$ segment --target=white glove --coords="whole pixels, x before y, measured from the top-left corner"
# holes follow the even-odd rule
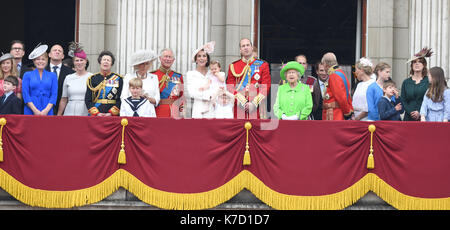
[[[297,115],[293,115],[293,116],[288,117],[288,120],[299,120],[299,117]]]
[[[296,115],[290,116],[288,117],[284,114],[283,113],[282,119],[285,120],[299,120],[299,117]]]

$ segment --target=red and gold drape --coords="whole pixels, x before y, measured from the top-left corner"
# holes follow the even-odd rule
[[[122,118],[5,116],[6,121],[1,134],[3,160],[0,164],[0,187],[20,201],[28,205],[49,208],[67,208],[87,205],[101,201],[122,186],[145,203],[165,209],[191,210],[212,208],[225,202],[245,188],[249,190],[265,203],[276,209],[342,209],[353,204],[369,191],[372,191],[397,209],[450,209],[450,152],[449,143],[450,123],[380,122],[281,121],[276,130],[262,130],[261,125],[267,121],[252,120],[248,135],[249,154],[251,161],[250,165],[243,164],[247,135],[244,120],[184,120],[137,118],[129,118],[126,126],[122,126]],[[371,146],[371,132],[367,129],[373,123],[376,127],[373,138],[374,169],[368,169],[367,164]],[[124,151],[125,163],[118,160],[122,146]]]

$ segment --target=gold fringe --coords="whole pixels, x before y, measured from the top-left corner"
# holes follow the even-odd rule
[[[213,190],[201,193],[186,194],[166,192],[149,187],[125,170],[120,169],[104,181],[97,185],[86,189],[71,191],[49,191],[34,189],[23,185],[0,168],[0,187],[20,201],[30,206],[49,208],[69,208],[88,205],[101,201],[122,187],[132,193],[142,201],[153,206],[169,210],[199,210],[213,208],[224,203],[246,188],[263,202],[275,209],[286,210],[336,210],[343,209],[353,204],[363,197],[367,192],[372,191],[395,208],[402,210],[450,210],[450,198],[431,199],[411,197],[400,193],[374,174],[370,173],[348,188],[338,193],[320,196],[298,196],[282,194],[271,189],[250,172],[245,170],[225,184]]]
[[[24,185],[18,181],[1,169],[0,170],[0,187],[4,189],[8,193],[15,198],[25,204],[33,207],[52,208],[70,208],[83,206],[99,202],[103,200],[110,195],[117,191],[122,183],[128,179],[124,177],[123,170],[119,170],[104,181],[92,187],[84,189],[71,191],[51,191],[36,189]]]

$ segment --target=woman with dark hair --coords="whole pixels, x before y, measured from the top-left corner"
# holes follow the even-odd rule
[[[428,77],[430,84],[429,88],[424,97],[420,112],[421,117],[421,121],[443,122],[447,122],[450,118],[450,89],[448,89],[447,84],[445,78],[443,69],[439,67],[434,67],[430,69],[430,73]]]
[[[100,65],[100,72],[89,77],[87,81],[87,88],[85,98],[85,103],[90,116],[120,116],[121,94],[123,87],[123,78],[118,74],[111,71],[112,67],[115,62],[115,56],[109,51],[104,51],[99,54],[98,61]]]
[[[429,86],[427,63],[426,58],[431,56],[433,52],[429,48],[424,48],[418,53],[409,61],[411,70],[410,73],[410,77],[404,80],[402,85],[401,92],[401,98],[402,98],[405,111],[404,121],[420,121],[421,118],[419,110],[420,111],[424,96]]]
[[[210,55],[214,50],[215,42],[211,42],[194,51],[192,61],[196,63],[197,66],[195,70],[189,71],[186,75],[186,86],[188,94],[194,101],[192,108],[192,118],[200,119],[205,118],[215,118],[214,108],[211,102],[212,96],[216,93],[212,87],[210,87],[211,83],[211,79],[212,73],[208,69],[210,62]]]
[[[79,43],[74,42],[69,45],[69,56],[73,59],[71,59],[74,66],[75,73],[68,75],[64,81],[63,85],[62,94],[61,100],[59,105],[58,116],[64,115],[65,116],[87,116],[88,112],[85,105],[86,85],[87,78],[93,74],[86,71],[86,66],[88,61],[87,56],[83,49]]]

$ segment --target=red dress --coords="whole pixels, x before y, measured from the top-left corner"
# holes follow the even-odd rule
[[[271,82],[271,78],[269,66],[267,62],[257,59],[252,58],[247,62],[242,59],[231,64],[229,68],[227,80],[227,85],[229,92],[233,93],[236,97],[234,109],[234,118],[243,119],[263,119],[267,118],[266,104],[264,103],[267,96],[270,91]],[[248,102],[253,103],[258,109],[249,114],[245,111],[243,107]]]
[[[345,116],[350,116],[353,112],[352,100],[351,95],[351,86],[350,82],[346,76],[342,69],[337,66],[332,66],[329,71],[329,78],[326,92],[323,103],[323,120],[345,120]]]
[[[180,118],[182,113],[180,111],[184,103],[182,102],[183,96],[183,76],[179,73],[175,72],[171,70],[166,70],[161,68],[151,73],[158,76],[160,92],[161,99],[159,104],[156,108],[156,114],[158,118]]]

